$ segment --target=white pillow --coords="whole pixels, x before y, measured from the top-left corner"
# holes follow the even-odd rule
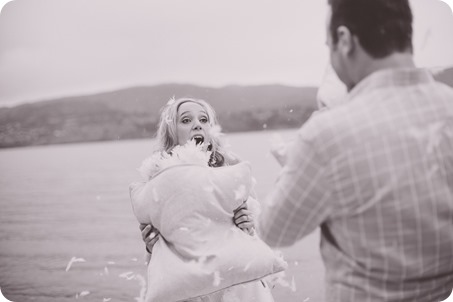
[[[287,264],[256,236],[250,236],[233,224],[233,210],[240,206],[248,197],[252,185],[251,168],[249,163],[240,163],[236,165],[214,168],[200,165],[184,164],[167,167],[152,177],[148,182],[131,185],[131,198],[134,213],[140,223],[151,223],[160,230],[162,237],[156,242],[148,269],[148,286],[146,301],[163,302],[184,300],[212,293],[234,285],[258,279],[285,269]]]

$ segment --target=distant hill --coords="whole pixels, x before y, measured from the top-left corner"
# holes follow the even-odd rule
[[[447,68],[446,68],[436,72],[433,72],[434,76],[436,79],[437,80],[443,82],[452,87],[453,87],[453,67],[449,67]]]
[[[132,139],[139,138],[150,138],[154,136],[159,116],[159,110],[172,96],[201,98],[210,102],[216,110],[223,130],[228,132],[300,127],[316,108],[316,99],[317,87],[291,87],[279,85],[244,86],[229,86],[218,88],[179,84],[167,84],[165,85],[135,87],[90,95],[76,96],[25,104],[10,108],[0,108],[0,148],[22,146],[69,143],[93,141]],[[435,78],[453,87],[453,67],[433,70]]]
[[[245,86],[228,86],[220,88],[203,87],[192,85],[168,84],[153,86],[135,87],[109,92],[29,103],[10,108],[0,108],[0,147],[9,147],[93,141],[149,138],[154,135],[159,116],[159,109],[172,97],[191,97],[204,99],[211,103],[216,110],[223,130],[227,132],[299,127],[315,109],[317,88],[311,87],[291,87],[279,85]]]

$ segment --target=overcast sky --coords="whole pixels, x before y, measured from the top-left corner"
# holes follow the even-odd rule
[[[326,0],[226,0],[222,1],[200,0],[14,0],[3,6],[0,16],[0,106],[55,97],[117,89],[134,85],[150,85],[173,82],[212,86],[280,83],[293,86],[319,85],[328,60],[328,51],[325,45]],[[411,0],[415,18],[414,31],[414,42],[417,63],[421,66],[453,66],[453,15],[449,6],[439,0]]]

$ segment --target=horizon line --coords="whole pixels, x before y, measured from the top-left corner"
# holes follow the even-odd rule
[[[101,94],[136,88],[149,87],[168,86],[172,85],[179,86],[192,86],[202,88],[222,89],[228,87],[248,87],[271,86],[280,86],[294,88],[319,88],[319,85],[302,85],[298,86],[290,84],[273,83],[251,84],[237,84],[215,85],[206,85],[184,82],[166,82],[164,83],[151,84],[141,83],[130,85],[123,85],[111,88],[88,90],[76,92],[70,92],[39,97],[10,102],[0,103],[0,109],[8,108],[12,108],[23,105],[35,103],[54,101],[60,99],[65,99],[75,97],[82,97]]]

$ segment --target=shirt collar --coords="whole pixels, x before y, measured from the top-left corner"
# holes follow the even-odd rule
[[[391,69],[385,69],[376,71],[366,77],[355,86],[349,93],[347,97],[348,102],[364,93],[368,93],[369,91],[383,87],[390,87],[414,85],[431,82],[435,81],[431,73],[428,69],[416,68],[393,68]]]

